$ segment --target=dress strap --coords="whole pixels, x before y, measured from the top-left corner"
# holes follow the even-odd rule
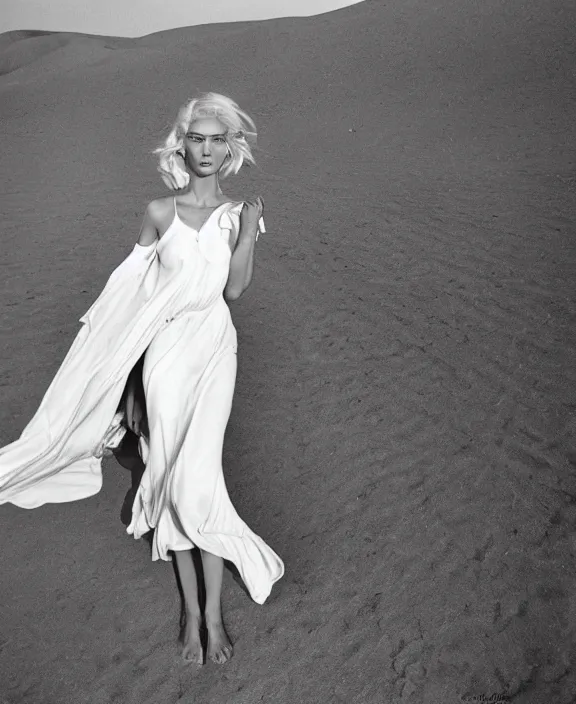
[[[179,218],[177,210],[176,199],[176,197],[175,196],[173,200],[174,204],[174,215]]]

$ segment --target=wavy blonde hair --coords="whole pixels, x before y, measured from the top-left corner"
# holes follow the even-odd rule
[[[257,135],[255,124],[248,114],[241,110],[235,102],[226,96],[212,92],[208,92],[190,100],[180,108],[177,117],[169,134],[161,146],[154,150],[154,154],[158,155],[158,169],[165,184],[172,190],[180,190],[188,185],[190,177],[184,163],[184,139],[191,123],[196,119],[214,117],[221,121],[227,128],[226,140],[228,145],[230,157],[219,172],[222,177],[238,173],[243,163],[255,164],[250,142],[255,144]]]

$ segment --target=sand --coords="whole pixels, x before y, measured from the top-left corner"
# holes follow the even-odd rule
[[[472,699],[540,704],[575,702],[575,557],[576,499],[574,417],[575,270],[575,7],[569,0],[393,1],[361,3],[320,17],[179,29],[133,40],[17,34],[2,37],[0,88],[3,282],[0,327],[0,444],[13,441],[29,420],[78,329],[78,319],[97,296],[109,273],[133,246],[146,202],[164,193],[150,153],[182,101],[203,89],[228,93],[252,113],[260,129],[259,166],[224,184],[230,197],[264,196],[268,234],[259,241],[255,282],[232,311],[239,334],[239,378],[225,450],[225,469],[230,493],[241,516],[286,560],[286,575],[264,607],[253,603],[230,571],[226,571],[223,595],[225,621],[237,651],[228,666],[186,667],[177,657],[179,598],[171,565],[150,562],[148,544],[127,537],[120,516],[131,473],[107,459],[103,491],[87,501],[27,511],[1,507],[2,559],[0,575],[0,701],[4,704],[396,703],[451,704]]]

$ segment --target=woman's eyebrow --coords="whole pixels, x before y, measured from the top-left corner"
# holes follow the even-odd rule
[[[191,131],[186,134],[189,134],[204,137],[216,137],[218,136],[225,137],[227,133],[219,133],[206,135],[206,134],[201,133],[193,131]]]

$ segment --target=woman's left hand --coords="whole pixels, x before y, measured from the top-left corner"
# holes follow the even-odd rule
[[[264,204],[262,197],[256,197],[255,199],[245,201],[240,214],[240,225],[241,231],[248,232],[252,234],[256,234],[258,229],[258,224],[263,214]]]

